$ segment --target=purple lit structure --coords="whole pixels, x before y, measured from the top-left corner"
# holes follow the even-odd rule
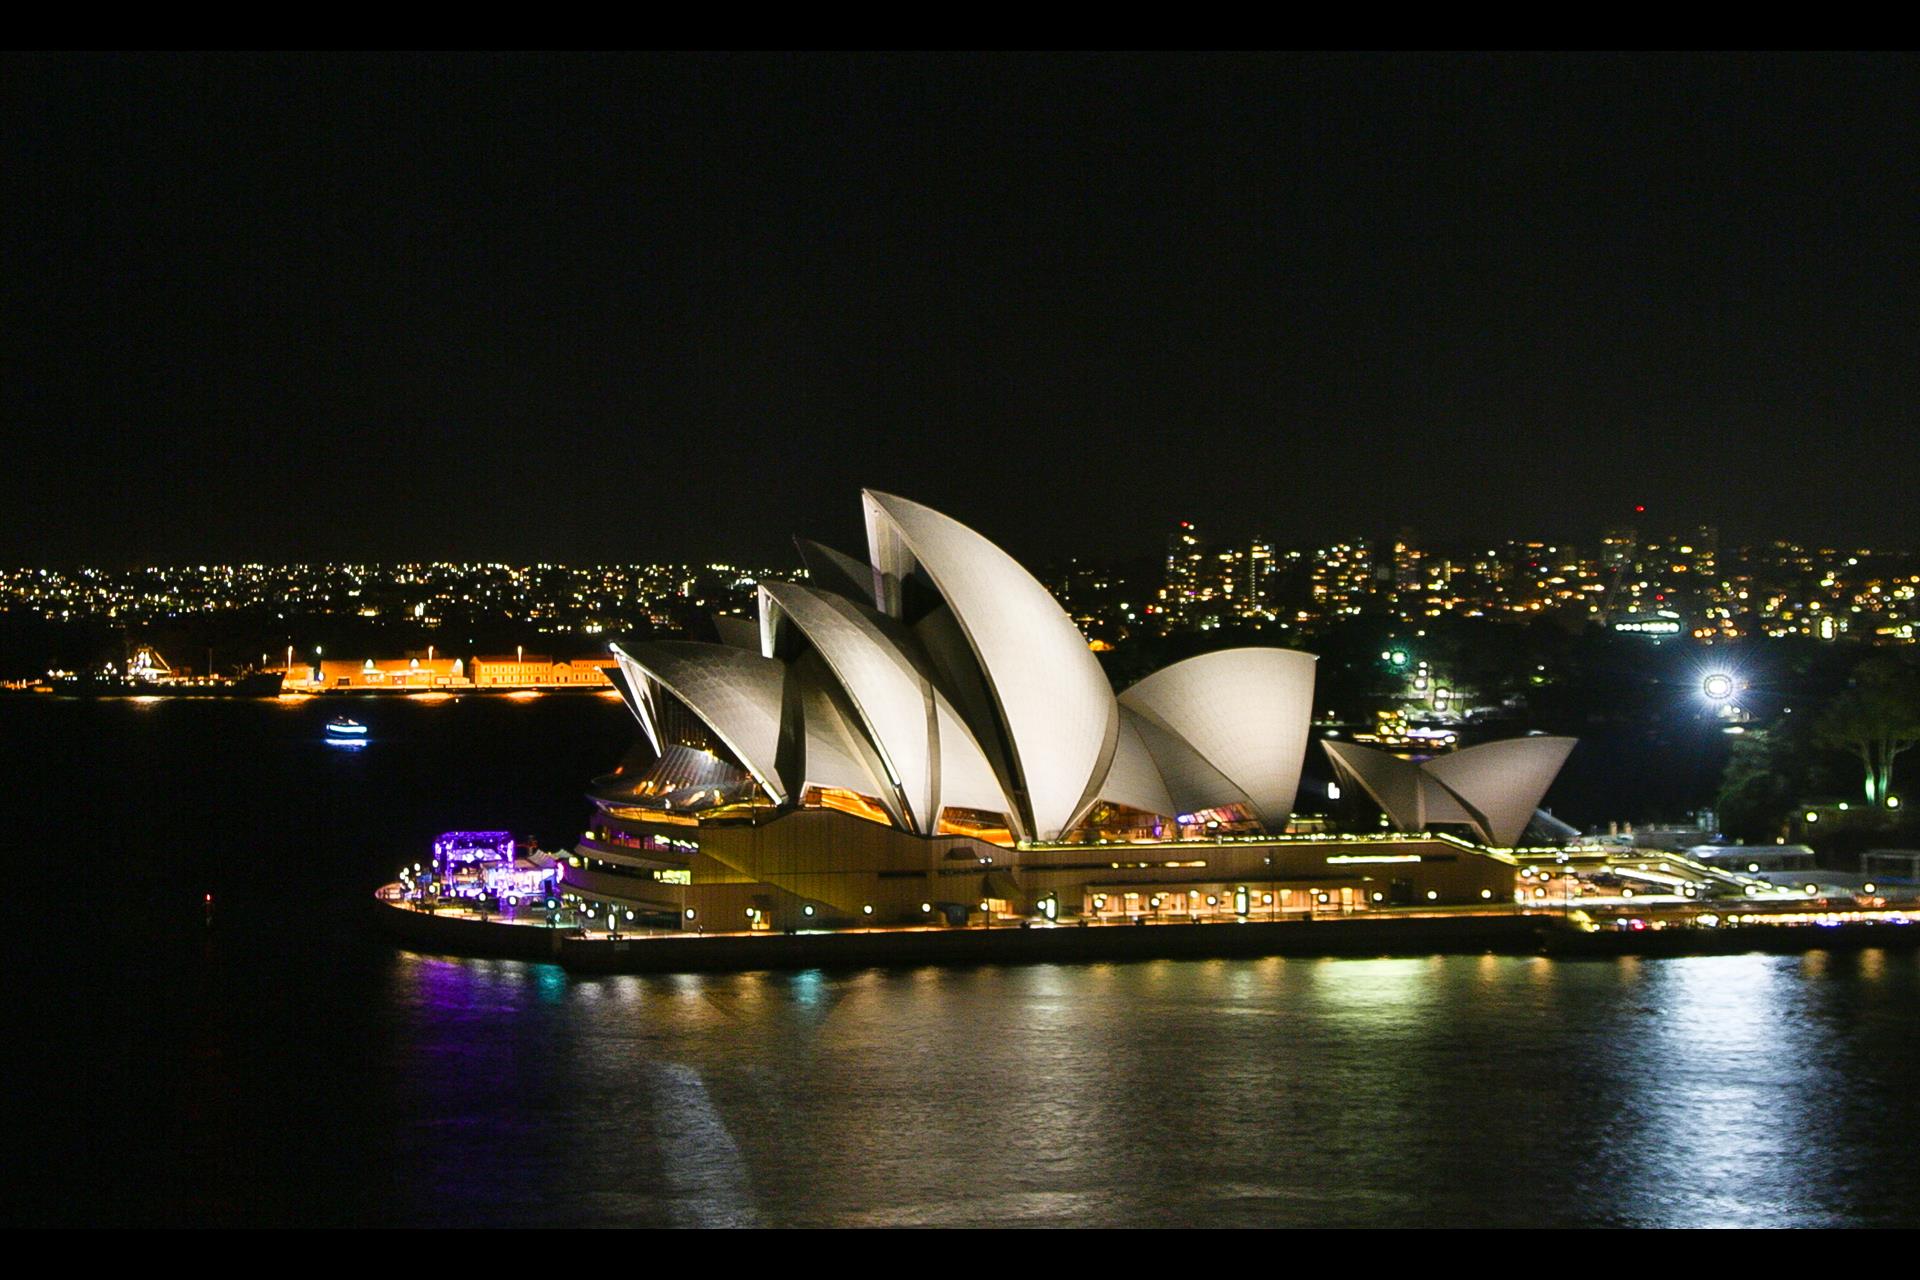
[[[518,857],[518,845],[511,833],[500,831],[455,831],[442,834],[433,845],[433,869],[443,897],[483,898],[491,895],[504,903],[543,894],[556,878],[557,867],[552,858],[533,849],[528,857]]]
[[[512,865],[516,856],[516,842],[511,833],[502,831],[454,831],[443,833],[433,844],[433,864],[436,875],[444,880],[455,880],[461,870],[483,870],[490,866]]]

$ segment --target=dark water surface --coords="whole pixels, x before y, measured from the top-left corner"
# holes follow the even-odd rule
[[[18,929],[8,943],[6,1221],[31,1222],[354,1224],[989,1224],[1815,1225],[1920,1223],[1920,962],[1913,953],[1588,962],[1503,958],[1210,962],[576,980],[549,966],[403,954],[364,933],[364,894],[444,828],[506,826],[556,844],[578,833],[584,784],[627,748],[631,721],[611,700],[553,697],[351,705],[375,739],[357,752],[325,745],[320,728],[340,704],[0,700],[0,740]],[[216,894],[216,925],[202,925],[202,893]]]

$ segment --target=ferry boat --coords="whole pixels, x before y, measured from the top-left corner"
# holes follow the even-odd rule
[[[368,728],[365,724],[344,716],[335,718],[327,724],[325,732],[329,741],[343,743],[360,743],[367,740]]]

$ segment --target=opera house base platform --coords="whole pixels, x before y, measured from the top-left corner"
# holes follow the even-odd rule
[[[1118,924],[878,927],[817,932],[696,934],[666,930],[611,936],[528,921],[510,922],[465,910],[433,911],[383,896],[375,900],[377,926],[385,936],[409,948],[431,953],[541,960],[581,974],[737,972],[742,971],[1284,957],[1376,957],[1474,954],[1610,957],[1833,951],[1920,947],[1920,918],[1909,912],[1867,911],[1740,917],[1705,926],[1699,916],[1594,922],[1584,912],[1513,907],[1452,911],[1380,912],[1290,919]]]

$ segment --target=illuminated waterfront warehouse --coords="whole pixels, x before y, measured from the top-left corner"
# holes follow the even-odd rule
[[[803,542],[808,581],[762,583],[756,625],[727,625],[718,644],[665,641],[614,647],[618,683],[645,736],[628,765],[596,784],[594,823],[563,872],[567,891],[586,902],[674,917],[686,928],[727,929],[950,921],[1001,915],[1258,916],[1391,905],[1511,901],[1515,883],[1509,823],[1464,825],[1481,840],[1407,831],[1338,836],[1292,815],[1308,738],[1316,658],[1290,649],[1246,648],[1211,653],[1169,666],[1116,695],[1084,637],[1043,586],[984,536],[920,504],[872,491],[865,495],[868,561]]]

